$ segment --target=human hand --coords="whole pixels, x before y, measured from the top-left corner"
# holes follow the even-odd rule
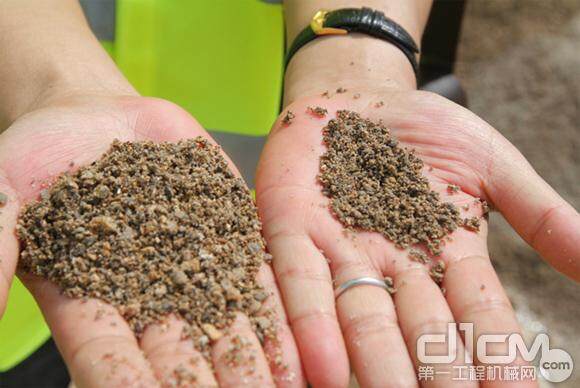
[[[416,351],[417,338],[423,334],[445,333],[449,322],[474,322],[475,338],[482,333],[516,333],[520,331],[514,312],[491,264],[486,244],[487,223],[484,219],[478,233],[460,228],[450,235],[452,241],[445,244],[440,258],[446,263],[447,270],[442,286],[447,290],[445,295],[430,278],[428,267],[408,259],[408,250],[403,250],[376,233],[360,232],[353,236],[344,233],[344,228],[329,210],[329,199],[323,195],[317,179],[320,157],[324,152],[321,129],[341,109],[353,110],[374,121],[382,120],[405,147],[412,148],[425,162],[424,174],[443,200],[457,205],[463,216],[482,216],[482,207],[473,203],[479,198],[484,199],[501,212],[519,234],[555,268],[576,280],[580,280],[580,218],[577,212],[540,178],[517,149],[495,130],[472,113],[443,98],[424,92],[363,88],[325,98],[321,96],[293,98],[274,126],[262,155],[257,176],[257,202],[269,248],[274,257],[273,266],[308,379],[314,386],[339,387],[347,384],[349,357],[361,386],[416,386],[418,362]],[[397,291],[392,297],[380,288],[363,286],[350,289],[335,301],[333,289],[348,280],[362,276],[393,277]],[[477,385],[477,381],[450,381],[452,375],[420,383],[429,386]],[[308,106],[327,108],[329,115],[319,118],[307,113]],[[280,119],[290,110],[296,115],[291,125],[284,125]],[[457,334],[457,352],[461,355],[465,346],[461,337]],[[447,189],[450,184],[459,186],[461,190],[451,196]],[[484,386],[501,386],[506,383],[497,380],[485,382]],[[436,370],[453,370],[451,365],[436,366]],[[518,386],[527,386],[535,383],[521,380]],[[466,360],[458,359],[454,365],[464,365]],[[469,203],[469,211],[461,208]]]
[[[141,339],[137,339],[115,308],[93,298],[86,302],[62,296],[56,286],[43,279],[24,274],[18,274],[39,304],[73,380],[78,387],[144,386],[149,387],[169,385],[180,374],[186,376],[193,374],[199,386],[274,386],[302,386],[301,367],[290,330],[286,324],[275,283],[269,266],[263,266],[258,279],[272,295],[267,300],[264,307],[276,310],[279,314],[278,333],[280,345],[266,341],[263,350],[246,317],[240,315],[229,333],[212,345],[212,352],[215,374],[195,349],[192,340],[181,340],[183,322],[174,317],[169,317],[166,325],[153,325],[146,329]],[[0,210],[0,297],[0,318],[4,310],[11,280],[15,271],[19,254],[19,245],[14,233],[19,211],[24,204],[35,199],[48,182],[63,172],[90,163],[107,150],[114,139],[125,141],[151,140],[157,142],[172,141],[199,136],[210,137],[197,122],[184,110],[166,101],[144,97],[107,95],[66,95],[51,99],[45,104],[37,103],[37,108],[17,119],[0,137],[0,192],[6,194],[8,201]],[[250,340],[250,346],[242,351],[244,357],[255,356],[255,372],[250,374],[247,366],[233,367],[223,358],[236,334]],[[281,350],[282,358],[278,364],[273,361]]]

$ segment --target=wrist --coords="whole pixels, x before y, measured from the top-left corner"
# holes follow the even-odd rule
[[[49,105],[54,102],[76,96],[91,95],[105,96],[110,95],[138,95],[135,90],[117,68],[113,61],[97,42],[92,53],[87,51],[85,56],[69,56],[60,58],[56,56],[39,57],[31,60],[36,63],[29,68],[28,74],[22,74],[17,84],[15,78],[10,85],[22,85],[19,89],[14,91],[9,95],[4,95],[0,92],[2,103],[0,107],[0,124],[9,125],[19,117],[29,112]]]
[[[350,35],[320,37],[302,47],[294,56],[286,69],[285,82],[284,104],[287,105],[296,99],[321,93],[334,91],[339,87],[355,90],[390,89],[403,90],[416,88],[416,81],[412,67],[404,53],[391,43],[362,34],[348,34]],[[333,10],[344,8],[356,8],[367,7],[381,11],[388,17],[403,27],[419,45],[431,6],[431,0],[294,0],[286,3],[284,7],[288,41],[289,46],[298,33],[310,23],[314,14],[321,9]]]
[[[0,2],[0,53],[0,86],[0,128],[8,126],[21,115],[43,106],[56,99],[72,95],[89,94],[119,94],[136,93],[95,38],[85,20],[77,1],[73,0],[64,0],[57,2],[48,2],[41,0],[13,1]]]
[[[300,98],[328,92],[333,94],[338,87],[353,91],[361,91],[377,89],[411,90],[416,88],[416,81],[413,69],[408,59],[403,52],[389,42],[360,34],[351,34],[344,36],[334,36],[319,38],[303,47],[295,54],[286,70],[285,83],[284,104],[287,105]]]
[[[40,108],[76,97],[91,96],[135,96],[139,94],[136,91],[114,65],[99,66],[101,65],[92,63],[85,66],[80,66],[76,72],[67,71],[66,68],[57,67],[45,72],[43,79],[38,82],[33,86],[31,95],[28,96],[27,103],[19,109],[19,115],[21,115]]]

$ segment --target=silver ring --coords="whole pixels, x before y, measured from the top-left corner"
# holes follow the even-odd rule
[[[361,277],[346,281],[335,289],[335,298],[337,298],[347,290],[350,288],[363,285],[367,285],[376,286],[385,289],[388,293],[389,287],[384,280],[380,280],[372,277]]]

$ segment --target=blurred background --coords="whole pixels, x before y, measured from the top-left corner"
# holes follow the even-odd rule
[[[472,0],[467,2],[460,41],[456,73],[466,90],[469,108],[490,123],[510,140],[527,158],[541,176],[578,210],[580,203],[580,0]],[[561,347],[569,352],[576,363],[573,377],[561,384],[542,382],[543,386],[580,387],[580,286],[554,271],[514,232],[499,214],[493,212],[490,219],[490,247],[492,260],[502,282],[515,308],[527,339],[542,331],[550,335],[551,347]]]

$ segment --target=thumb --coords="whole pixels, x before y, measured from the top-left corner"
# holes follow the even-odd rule
[[[548,262],[556,269],[575,280],[580,282],[580,214],[568,203],[548,184],[542,179],[519,151],[502,136],[500,141],[496,142],[492,157],[493,162],[489,170],[485,188],[487,194],[493,203],[517,232]]]
[[[5,176],[0,169],[0,320],[5,310],[9,291],[16,268],[19,251],[19,247],[17,239],[14,232],[16,225],[18,212],[20,206],[18,198],[15,192],[8,184],[6,174]]]

